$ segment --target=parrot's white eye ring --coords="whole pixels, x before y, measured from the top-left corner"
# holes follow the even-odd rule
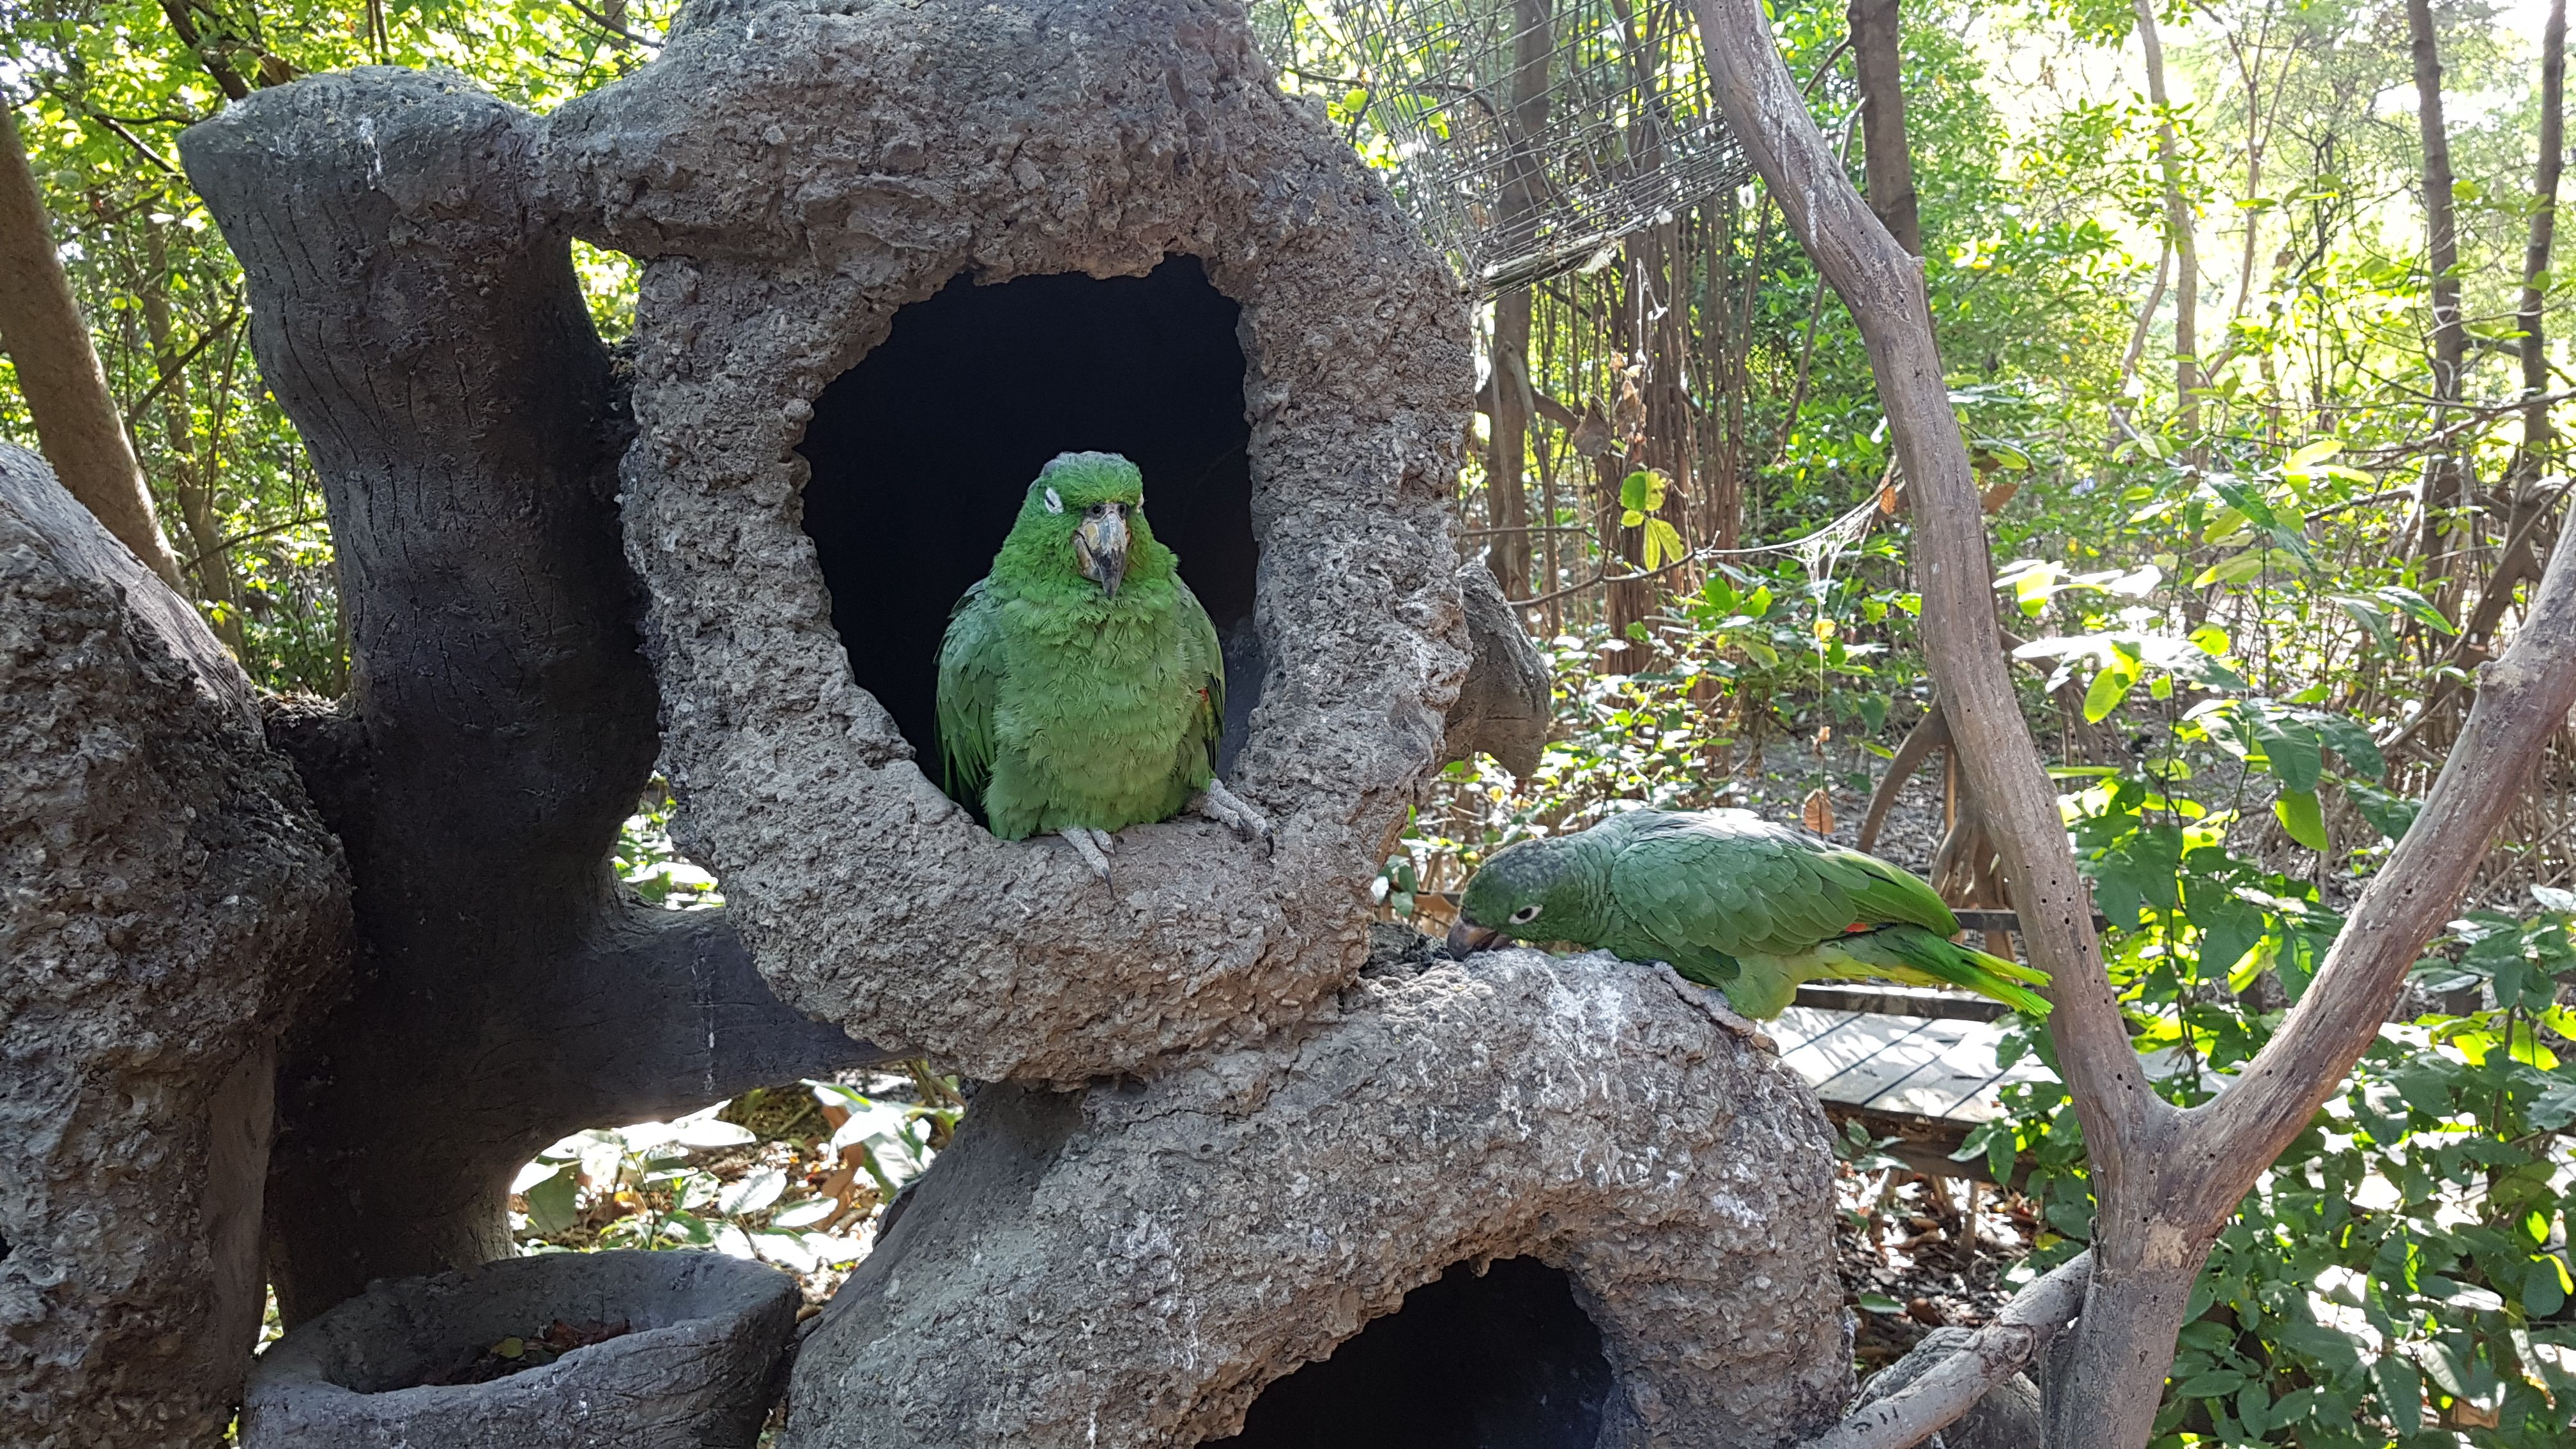
[[[1061,514],[1064,510],[1064,505],[1060,495],[1054,488],[1050,487],[1044,491],[1043,500],[1047,511],[1051,514]]]
[[[1511,924],[1524,924],[1534,919],[1540,914],[1542,907],[1536,903],[1521,908],[1512,913],[1508,919]]]

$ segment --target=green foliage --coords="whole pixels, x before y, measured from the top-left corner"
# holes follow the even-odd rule
[[[822,1297],[868,1249],[862,1232],[880,1208],[927,1168],[963,1113],[955,1083],[916,1066],[906,1092],[916,1100],[892,1100],[837,1082],[803,1082],[820,1114],[787,1117],[763,1132],[735,1121],[737,1104],[721,1103],[678,1120],[580,1132],[553,1145],[522,1169],[513,1185],[513,1228],[525,1251],[705,1248],[772,1263],[806,1280],[810,1294]]]

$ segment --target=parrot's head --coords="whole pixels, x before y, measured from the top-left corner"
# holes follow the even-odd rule
[[[1451,954],[1460,959],[1500,938],[1587,943],[1599,934],[1606,881],[1600,854],[1578,835],[1526,840],[1493,854],[1469,882],[1461,900],[1459,916],[1447,938]]]
[[[1042,565],[1066,568],[1095,584],[1107,598],[1114,599],[1135,555],[1155,548],[1142,511],[1143,484],[1139,469],[1122,455],[1100,452],[1063,453],[1048,463],[1030,487],[1013,532],[1029,538]]]

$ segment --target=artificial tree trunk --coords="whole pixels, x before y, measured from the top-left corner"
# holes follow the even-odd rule
[[[0,1440],[18,1449],[158,1449],[219,1439],[236,1401],[262,1317],[259,1228],[276,1046],[299,1004],[337,977],[345,961],[350,899],[340,855],[287,764],[264,745],[249,683],[190,606],[155,578],[28,453],[0,443],[0,848]]]
[[[290,1324],[356,1293],[370,1280],[464,1267],[512,1252],[503,1203],[515,1168],[568,1132],[697,1108],[750,1087],[854,1065],[882,1055],[779,1004],[751,969],[726,912],[661,912],[618,888],[608,862],[620,822],[633,811],[657,752],[654,682],[637,647],[635,582],[618,549],[615,465],[630,433],[607,355],[590,329],[562,227],[533,204],[534,121],[465,85],[398,70],[366,70],[262,91],[182,136],[186,164],[244,267],[263,375],[307,440],[327,498],[352,637],[352,688],[341,702],[277,701],[268,724],[348,854],[355,887],[358,985],[334,1011],[302,1024],[283,1058],[268,1234],[269,1269]]]
[[[1415,943],[1364,985],[1374,878],[1422,782],[1469,743],[1524,759],[1546,678],[1489,580],[1456,570],[1454,488],[1468,397],[1464,313],[1447,276],[1321,117],[1279,93],[1235,7],[1193,0],[871,11],[795,2],[693,6],[654,66],[542,123],[450,79],[379,68],[262,89],[182,138],[189,169],[245,268],[260,366],[312,448],[338,545],[354,664],[346,700],[273,702],[264,726],[346,853],[355,972],[282,1040],[265,1220],[268,1270],[288,1320],[308,1319],[366,1284],[508,1256],[503,1197],[512,1170],[552,1138],[875,1059],[887,1040],[998,1084],[990,1100],[1091,1102],[1045,1242],[997,1199],[968,1147],[942,1157],[901,1233],[961,1245],[959,1284],[982,1262],[1168,1266],[1186,1241],[1208,1269],[1089,1323],[1076,1311],[1016,1321],[983,1363],[1081,1365],[1101,1344],[1162,1344],[1113,1358],[1139,1444],[1186,1446],[1422,1285],[1464,1280],[1502,1252],[1539,1260],[1594,1343],[1591,1414],[1641,1444],[1663,1424],[1754,1444],[1822,1427],[1848,1385],[1848,1329],[1830,1273],[1830,1146],[1812,1097],[1668,974],[1594,960],[1433,965]],[[1274,850],[1191,819],[1127,830],[1106,885],[1054,841],[999,842],[928,784],[906,734],[948,592],[901,598],[902,568],[981,568],[1038,455],[1102,443],[1197,463],[1149,468],[1155,518],[1227,631],[1230,781],[1272,816]],[[197,998],[150,983],[224,1051],[191,1058],[103,1009],[75,1020],[90,1045],[224,1074],[187,1107],[259,1124],[268,1058],[233,1046],[284,1024],[283,1001],[244,1003],[235,961]],[[606,856],[657,754],[657,702],[686,843],[726,881],[724,912],[654,912],[617,888]],[[231,1157],[218,1331],[161,1341],[214,1367],[188,1412],[218,1415],[256,1292],[241,1187],[259,1182],[263,1146],[249,1129]],[[588,326],[568,261],[575,228],[648,258],[633,404]],[[305,859],[263,883],[306,915],[264,916],[247,889],[194,913],[336,961],[331,862]],[[69,834],[128,824],[190,866],[189,781],[153,777],[114,799],[64,802]],[[39,926],[91,946],[103,972],[149,955],[88,907],[135,883],[81,876]],[[240,755],[215,781],[293,788],[236,689],[167,759],[227,729]],[[852,1307],[805,1345],[803,1372],[840,1393],[869,1349]],[[1190,1188],[1221,1164],[1265,1252],[1190,1220]],[[812,1443],[862,1443],[877,1421],[812,1396],[798,1423]],[[115,687],[55,669],[44,687],[150,724]],[[64,1397],[87,1443],[114,1443],[112,1399]],[[1164,1330],[1225,1319],[1231,1356],[1203,1357]],[[1307,1117],[1354,1112],[1333,1152],[1298,1144]],[[1163,1164],[1177,1148],[1208,1172],[1097,1177],[1101,1164]],[[0,620],[55,641],[42,601],[9,600]],[[1124,1224],[1084,1211],[1093,1187],[1150,1210]],[[94,1218],[116,1185],[76,1179],[60,1200]],[[190,1232],[170,1213],[126,1258]],[[892,1304],[903,1255],[864,1296]],[[1509,679],[1462,690],[1472,658]],[[264,839],[324,843],[309,820]],[[45,1261],[14,1237],[6,1272]]]

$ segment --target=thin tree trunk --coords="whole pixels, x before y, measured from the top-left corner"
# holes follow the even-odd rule
[[[147,273],[140,288],[143,314],[161,388],[159,404],[171,457],[171,480],[194,557],[201,596],[215,606],[210,621],[215,633],[238,659],[245,653],[241,595],[233,562],[213,506],[211,477],[201,476],[185,369],[175,342],[168,305],[166,236],[160,224],[146,223]]]
[[[2554,215],[2564,153],[2564,70],[2567,0],[2553,0],[2543,34],[2538,151],[2522,290],[2517,315],[2524,391],[2535,399],[2549,391],[2544,312],[2554,236]],[[2522,443],[2515,470],[2516,483],[2523,486],[2540,475],[2555,438],[2547,403],[2535,402],[2526,405]]]
[[[2185,193],[2176,135],[2168,113],[2170,105],[2154,0],[2134,0],[2150,101],[2158,113],[2158,159],[2165,189],[2166,231],[2176,259],[2175,298],[2175,383],[2178,421],[2188,435],[2199,428],[2198,389],[2202,386],[2197,353],[2197,304],[2200,284],[2194,218]]]
[[[2437,403],[2429,426],[2436,431],[2445,425],[2450,404],[2458,402],[2466,356],[2466,336],[2460,310],[2452,168],[2449,154],[2442,93],[2442,68],[2430,0],[2407,0],[2406,7],[2414,78],[2418,94],[2432,317],[2432,391]],[[2434,573],[2449,572],[2440,543],[2444,513],[2460,505],[2460,461],[2445,447],[2425,459],[2417,547]]]
[[[1491,446],[1487,466],[1493,571],[1509,599],[1529,598],[1532,557],[1526,471],[1531,403],[1528,356],[1533,302],[1529,289],[1522,286],[1495,298],[1492,364]],[[1511,115],[1515,133],[1501,200],[1499,232],[1504,255],[1519,256],[1534,242],[1532,221],[1539,205],[1540,181],[1536,139],[1544,134],[1549,106],[1547,85],[1553,46],[1550,0],[1516,0]]]
[[[1900,246],[1917,257],[1923,253],[1916,188],[1907,133],[1901,79],[1901,19],[1898,0],[1851,0],[1847,13],[1859,92],[1866,192],[1871,210]]]
[[[0,347],[8,351],[38,434],[41,450],[62,484],[154,573],[185,597],[186,587],[156,518],[124,424],[57,255],[48,218],[11,112],[0,106]]]

